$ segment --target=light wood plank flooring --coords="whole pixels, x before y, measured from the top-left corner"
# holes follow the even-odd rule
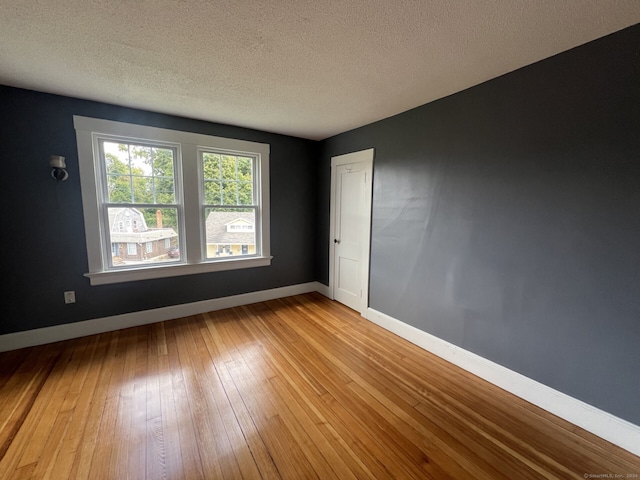
[[[453,366],[369,322],[352,311],[315,293],[0,354],[0,479],[200,479],[357,479],[484,479],[593,478],[597,475],[622,475],[614,478],[639,478],[640,459]]]

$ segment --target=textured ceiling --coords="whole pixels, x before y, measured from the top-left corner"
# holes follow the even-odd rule
[[[640,22],[640,0],[283,0],[279,1],[259,0],[0,0],[0,84],[20,87],[314,139],[322,139],[438,99],[539,60]]]

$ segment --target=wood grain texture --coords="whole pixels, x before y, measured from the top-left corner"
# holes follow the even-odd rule
[[[458,368],[371,323],[349,309],[317,294],[308,294],[0,354],[0,478],[67,479],[146,479],[367,479],[564,479],[607,474],[629,479],[640,473],[639,458]]]

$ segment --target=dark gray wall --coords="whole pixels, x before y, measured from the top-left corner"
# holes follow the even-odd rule
[[[318,193],[324,231],[320,232],[318,274],[321,281],[328,281],[328,223],[329,171],[330,156],[375,147],[370,293],[370,307],[634,423],[640,424],[640,151],[640,26],[633,27],[425,106],[322,142],[323,165],[317,168],[323,184]]]
[[[315,177],[317,142],[114,106],[0,86],[0,135],[2,175],[0,175],[2,241],[1,266],[3,284],[0,323],[0,334],[215,298],[312,281],[316,278],[315,242],[316,226],[312,214],[316,209],[316,181]],[[270,164],[271,192],[271,248],[274,258],[270,267],[91,287],[83,274],[88,272],[73,114],[267,143],[271,145]],[[57,184],[50,176],[48,160],[50,154],[65,155],[70,176],[68,181]],[[77,304],[65,305],[62,295],[64,290],[76,290]]]

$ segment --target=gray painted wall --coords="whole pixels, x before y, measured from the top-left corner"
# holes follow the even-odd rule
[[[315,175],[317,142],[93,102],[0,86],[0,139],[3,173],[0,177],[0,208],[2,231],[2,257],[0,270],[4,284],[0,309],[0,334],[86,320],[315,281],[315,227],[312,214],[316,208],[316,182]],[[88,272],[73,114],[266,143],[270,144],[271,216],[271,250],[273,257],[272,266],[249,269],[91,287],[84,273]],[[51,178],[48,160],[51,154],[65,155],[70,178],[58,184]],[[62,295],[65,290],[76,290],[77,304],[65,305]]]
[[[375,153],[370,285],[370,307],[634,423],[640,424],[640,223],[640,25],[625,30],[428,105],[323,141],[323,163],[318,172],[324,183],[318,194],[328,230],[328,168],[331,156],[373,147]],[[328,281],[328,270],[318,270],[322,281]],[[321,244],[320,256],[329,251],[327,242]]]

